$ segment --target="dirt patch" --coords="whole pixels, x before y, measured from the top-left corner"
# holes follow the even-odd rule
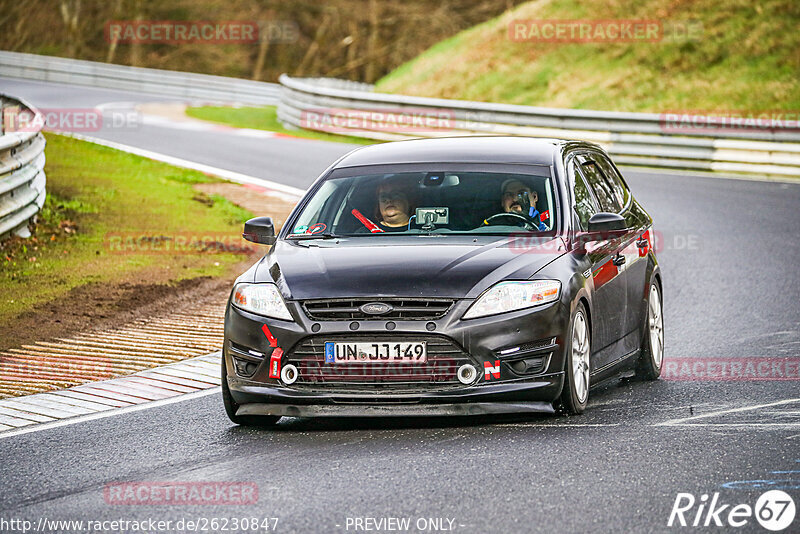
[[[256,186],[227,183],[207,183],[203,184],[196,184],[193,188],[206,195],[219,195],[223,197],[258,216],[271,216],[277,230],[282,226],[296,203],[297,198],[278,192],[272,191]]]
[[[146,283],[126,282],[121,284],[93,283],[74,288],[65,297],[37,306],[34,310],[21,314],[5,325],[0,325],[0,351],[36,342],[65,337],[76,332],[98,330],[117,326],[171,310],[180,311],[185,305],[203,297],[216,295],[221,303],[225,302],[236,274],[232,272],[228,277],[214,279],[207,277],[182,280],[174,283]],[[252,257],[237,267],[237,273],[249,266],[256,258]]]
[[[179,312],[198,300],[208,298],[224,304],[236,277],[266,252],[266,247],[257,247],[254,253],[232,267],[225,276],[217,278],[202,277],[172,282],[168,272],[138,272],[135,277],[118,284],[100,283],[89,283],[73,289],[64,297],[38,306],[31,311],[19,315],[7,323],[0,325],[0,351],[40,341],[66,337],[77,332],[101,330],[172,311]],[[295,203],[295,199],[279,193],[273,193],[260,188],[228,183],[213,183],[195,185],[200,195],[219,195],[258,215],[271,215],[277,226],[282,225]]]

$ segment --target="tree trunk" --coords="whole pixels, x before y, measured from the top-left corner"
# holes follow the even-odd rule
[[[366,63],[365,75],[365,82],[372,83],[376,80],[378,71],[376,63],[377,59],[377,52],[379,37],[379,6],[377,0],[369,0],[368,10],[369,12],[369,24],[370,30],[367,42],[367,51],[366,55],[371,59]]]
[[[113,63],[114,58],[118,43],[117,36],[114,36],[110,41],[108,50],[106,58],[106,63]],[[122,0],[115,0],[112,12],[112,19],[116,19],[120,12]]]
[[[259,38],[259,49],[254,68],[254,71],[252,77],[253,80],[260,80],[262,76],[265,60],[270,47],[269,35],[263,34],[260,31]]]
[[[316,32],[314,39],[300,63],[295,72],[295,76],[299,77],[303,76],[307,68],[312,62],[320,47],[320,44],[324,38],[329,23],[331,19],[330,14],[326,13],[321,23]]]
[[[66,28],[68,37],[67,50],[67,56],[75,58],[79,50],[79,33],[78,29],[80,17],[81,0],[59,0],[60,13]]]

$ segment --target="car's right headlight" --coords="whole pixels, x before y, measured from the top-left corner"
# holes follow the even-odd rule
[[[282,298],[276,285],[271,283],[262,283],[258,284],[244,283],[240,283],[235,286],[232,299],[232,303],[237,307],[246,311],[263,316],[285,320],[292,320],[292,317]]]

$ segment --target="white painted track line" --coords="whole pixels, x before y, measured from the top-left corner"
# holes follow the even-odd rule
[[[106,381],[87,383],[67,389],[23,396],[0,399],[0,439],[12,436],[148,408],[185,400],[219,392],[220,376],[219,365],[221,354],[217,352]]]
[[[259,178],[228,170],[214,167],[143,149],[76,133],[65,133],[59,132],[63,135],[137,155],[176,166],[194,170],[207,174],[215,175],[236,183],[247,184],[265,188],[275,193],[284,195],[288,198],[296,201],[305,194],[305,190],[268,180]]]
[[[792,398],[773,402],[719,410],[684,418],[674,419],[664,422],[656,424],[655,426],[707,427],[712,427],[717,426],[721,427],[774,428],[782,427],[789,428],[795,428],[800,427],[800,423],[781,423],[759,422],[741,422],[729,423],[697,422],[698,420],[727,415],[759,410],[765,408],[800,403],[800,398]]]

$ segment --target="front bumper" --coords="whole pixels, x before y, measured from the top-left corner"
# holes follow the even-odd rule
[[[297,417],[373,417],[400,416],[405,417],[428,416],[462,416],[519,413],[554,413],[553,405],[549,402],[496,402],[432,404],[402,405],[373,404],[369,405],[301,405],[257,403],[244,405],[237,410],[237,415],[263,415]]]
[[[570,313],[564,304],[557,302],[537,308],[466,321],[460,320],[471,301],[457,301],[445,316],[437,320],[391,320],[313,321],[307,317],[298,303],[287,303],[296,321],[266,319],[229,305],[226,315],[224,356],[227,370],[227,382],[233,399],[239,406],[238,415],[253,414],[299,416],[402,415],[462,415],[519,412],[549,412],[563,385],[564,341]],[[283,351],[279,364],[296,363],[295,351],[308,346],[310,340],[377,337],[402,339],[419,338],[445,340],[460,349],[462,361],[468,361],[478,370],[478,378],[468,386],[457,382],[419,381],[412,385],[378,381],[356,384],[296,383],[289,386],[270,374],[270,358],[274,350],[262,329],[265,323]],[[530,373],[520,373],[520,353],[543,358],[541,367]],[[507,352],[517,346],[543,348],[528,352]],[[246,372],[241,372],[244,361],[249,365]]]

